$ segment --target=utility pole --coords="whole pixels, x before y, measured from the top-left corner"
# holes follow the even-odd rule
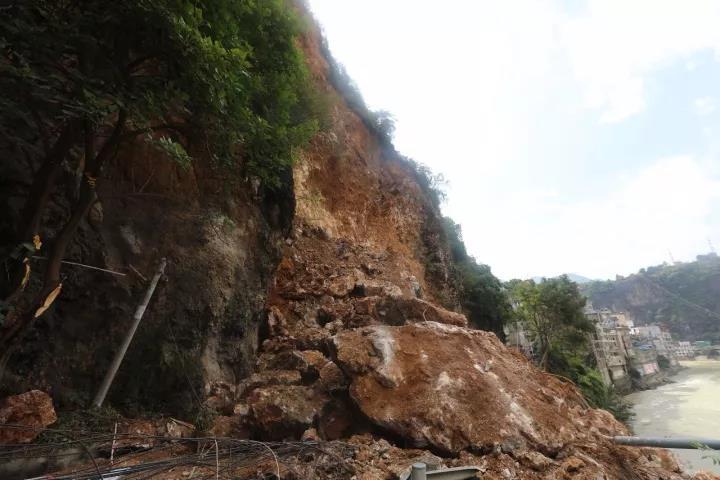
[[[160,265],[147,290],[144,298],[141,304],[136,309],[131,327],[127,333],[121,346],[115,356],[93,401],[93,406],[98,408],[101,407],[109,389],[122,362],[129,346],[145,312],[155,290],[160,278],[164,272],[166,265],[166,258],[162,258]]]
[[[710,238],[711,237],[707,237],[707,241],[710,249],[710,251],[712,254],[716,254],[716,251],[712,242]]]

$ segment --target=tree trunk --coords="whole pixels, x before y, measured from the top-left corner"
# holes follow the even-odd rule
[[[72,120],[65,125],[53,147],[45,158],[40,168],[36,174],[21,214],[20,224],[16,231],[18,243],[32,241],[34,234],[39,234],[42,215],[48,203],[53,188],[62,169],[62,163],[79,137],[80,121]]]
[[[45,157],[39,169],[34,176],[33,181],[24,205],[16,228],[14,241],[16,245],[26,242],[33,242],[34,235],[39,235],[42,217],[58,177],[62,170],[62,162],[67,156],[79,135],[79,121],[70,121],[63,128],[55,143]],[[22,257],[14,261],[7,259],[9,274],[0,281],[0,293],[7,302],[13,304],[22,292],[21,281],[26,271]]]
[[[12,323],[5,325],[0,335],[0,353],[16,342],[32,323],[36,317],[39,310],[45,303],[47,298],[60,284],[60,274],[62,262],[68,247],[72,241],[82,220],[88,212],[96,199],[96,183],[105,162],[115,152],[118,147],[127,116],[125,112],[121,110],[112,133],[96,156],[94,154],[94,135],[90,135],[91,129],[89,123],[85,123],[85,153],[90,156],[86,160],[82,183],[79,197],[73,208],[71,216],[53,242],[49,254],[43,282],[43,287],[32,303],[30,308],[17,315]]]

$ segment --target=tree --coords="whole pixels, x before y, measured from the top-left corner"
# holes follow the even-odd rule
[[[625,421],[631,417],[631,410],[611,387],[605,385],[600,374],[595,367],[595,361],[590,349],[589,338],[594,326],[584,314],[583,310],[586,300],[580,292],[577,284],[564,275],[558,278],[544,279],[539,283],[529,280],[513,280],[507,284],[514,307],[515,316],[524,325],[537,348],[539,365],[546,371],[571,380],[579,388],[590,405],[596,408],[603,408],[613,413],[618,420]]]
[[[563,353],[575,353],[582,350],[586,346],[588,333],[592,332],[593,326],[582,311],[586,301],[580,293],[577,284],[571,281],[566,275],[556,278],[543,280],[539,283],[529,280],[514,280],[508,283],[511,299],[515,307],[515,314],[528,332],[530,337],[536,344],[540,367],[547,370],[550,362]]]
[[[128,0],[119,2],[55,0],[17,0],[0,7],[0,91],[14,93],[0,97],[0,149],[33,179],[12,241],[4,253],[0,297],[8,314],[0,332],[0,351],[5,350],[32,321],[44,311],[60,291],[60,264],[81,222],[96,200],[104,168],[127,142],[146,141],[187,167],[193,160],[188,152],[199,151],[225,170],[227,179],[257,176],[267,188],[277,187],[291,162],[293,149],[308,139],[317,127],[307,72],[294,40],[299,28],[291,9],[281,0],[213,0]],[[78,172],[70,211],[60,231],[51,239],[45,238],[42,218],[53,192],[68,172]],[[38,292],[28,302],[23,298],[30,274],[28,256],[41,249],[48,259]]]
[[[448,238],[452,257],[454,274],[459,291],[459,295],[462,306],[468,317],[470,323],[473,327],[494,332],[501,340],[505,339],[503,328],[506,322],[511,316],[511,309],[506,290],[500,280],[493,275],[489,266],[478,263],[473,257],[468,254],[462,238],[461,227],[451,219],[446,217],[443,220],[445,232]]]

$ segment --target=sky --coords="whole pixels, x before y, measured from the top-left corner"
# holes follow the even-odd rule
[[[395,148],[445,176],[447,199],[442,211],[461,225],[468,251],[503,280],[574,273],[598,279],[630,274],[646,266],[675,261],[689,261],[709,251],[711,242],[720,247],[720,0],[442,0],[308,0],[336,56],[356,82],[370,108],[390,111],[396,119]]]

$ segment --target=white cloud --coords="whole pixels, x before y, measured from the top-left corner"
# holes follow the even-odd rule
[[[710,226],[709,217],[720,209],[720,172],[713,170],[712,164],[702,162],[689,155],[661,159],[625,178],[621,178],[605,192],[583,202],[564,201],[541,191],[530,192],[503,202],[503,218],[490,218],[490,223],[497,222],[497,226],[489,232],[485,221],[463,225],[472,251],[484,252],[480,259],[493,258],[496,273],[505,279],[517,276],[550,275],[572,272],[596,278],[612,278],[615,273],[628,274],[642,267],[668,261],[668,250],[679,260],[691,260],[697,253],[707,250],[707,237],[720,239],[720,226]]]
[[[699,64],[699,51],[720,52],[720,0],[588,0],[583,9],[567,13],[565,0],[447,0],[441,3],[425,0],[309,0],[328,33],[332,50],[346,66],[372,107],[390,110],[397,119],[396,145],[404,153],[444,174],[449,181],[447,213],[462,224],[467,247],[504,278],[552,274],[571,271],[590,276],[612,276],[665,260],[669,248],[677,258],[687,258],[706,249],[705,237],[711,235],[720,244],[719,224],[707,221],[709,205],[720,211],[716,195],[720,175],[698,159],[701,154],[659,160],[651,167],[636,169],[649,161],[641,145],[620,159],[626,138],[622,121],[647,109],[656,98],[675,95],[674,89],[657,95],[657,73],[666,68],[677,68],[688,77]],[[684,151],[720,154],[712,144],[717,135],[708,135],[703,144],[689,146]],[[619,135],[606,139],[589,125],[614,122]],[[617,178],[614,184],[604,183],[614,174]],[[687,86],[662,84],[671,89]]]
[[[693,104],[695,111],[698,115],[704,116],[713,113],[716,109],[717,105],[715,99],[712,97],[702,97],[694,100]]]
[[[650,74],[679,60],[684,60],[693,53],[708,49],[720,52],[720,29],[716,28],[720,20],[720,2],[713,0],[694,0],[682,2],[675,0],[589,0],[586,10],[580,15],[572,18],[568,17],[560,23],[561,38],[577,80],[583,85],[587,106],[601,111],[601,121],[613,123],[621,121],[644,110],[647,104],[646,79]],[[686,68],[694,68],[696,64],[686,61]]]

